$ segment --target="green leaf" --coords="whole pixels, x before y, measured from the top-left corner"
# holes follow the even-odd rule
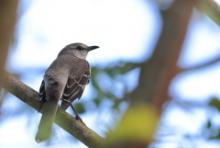
[[[102,100],[102,99],[98,97],[93,100],[95,104],[97,107],[101,104]]]
[[[85,113],[86,110],[84,105],[81,103],[76,103],[74,106],[78,114],[79,113]]]
[[[206,124],[206,128],[209,129],[212,127],[212,123],[209,119]]]
[[[210,136],[209,139],[218,139],[219,141],[220,137],[220,133],[218,129],[217,133],[218,132],[215,136]]]
[[[218,98],[214,97],[209,101],[209,106],[216,108],[219,112],[220,110],[220,100]]]
[[[113,108],[114,109],[118,111],[120,106],[120,102],[118,101],[116,101],[115,103],[114,101]]]
[[[106,144],[116,143],[119,141],[125,141],[129,142],[134,141],[143,143],[151,141],[155,132],[159,120],[159,116],[156,110],[150,105],[143,103],[137,103],[137,104],[130,106],[126,111],[121,119],[116,125],[113,129],[113,130],[108,132],[106,138]]]

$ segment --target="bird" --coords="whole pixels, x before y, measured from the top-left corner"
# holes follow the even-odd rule
[[[61,108],[65,110],[70,106],[73,110],[75,114],[75,118],[83,121],[79,117],[72,104],[73,100],[80,99],[82,95],[85,88],[89,81],[91,73],[91,69],[89,64],[86,58],[89,52],[95,49],[99,48],[99,46],[88,46],[82,43],[73,43],[66,46],[59,52],[57,57],[48,68],[45,72],[39,91],[39,95],[42,106],[38,109],[42,112],[42,116],[38,128],[37,133],[35,138],[36,142],[41,142],[47,140],[51,137],[52,125],[55,119],[56,114],[59,104],[60,99],[61,101]]]

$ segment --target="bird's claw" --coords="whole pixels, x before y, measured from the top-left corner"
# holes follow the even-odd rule
[[[81,122],[81,123],[85,124],[79,115],[76,115],[75,118],[76,120]]]

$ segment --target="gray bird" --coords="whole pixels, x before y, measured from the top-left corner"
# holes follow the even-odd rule
[[[84,44],[80,43],[75,43],[68,45],[61,50],[57,57],[45,72],[43,80],[40,87],[40,95],[41,101],[43,105],[41,109],[42,111],[42,115],[36,136],[36,141],[39,142],[44,141],[50,138],[52,127],[56,114],[58,108],[59,100],[61,100],[61,107],[65,110],[70,106],[71,106],[76,115],[76,119],[80,119],[71,103],[76,99],[80,99],[86,85],[89,81],[90,75],[90,68],[89,64],[86,60],[86,57],[89,51],[99,48],[98,46],[88,46]]]

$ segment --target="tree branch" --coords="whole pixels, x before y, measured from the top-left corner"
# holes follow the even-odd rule
[[[109,137],[107,133],[108,145],[111,147],[136,147],[143,148],[147,147],[152,140],[153,135],[155,132],[159,119],[160,114],[163,109],[163,104],[169,99],[168,94],[169,87],[172,80],[176,75],[177,62],[181,53],[185,37],[195,2],[195,0],[177,0],[173,2],[172,6],[163,13],[164,24],[162,32],[159,40],[155,50],[151,58],[147,60],[140,66],[141,68],[138,86],[128,97],[131,97],[129,106],[121,119],[115,127],[115,129],[109,135]]]
[[[70,134],[75,137],[89,147],[99,147],[103,140],[103,138],[96,133],[85,125],[60,108],[59,108],[56,115],[55,123],[58,125]],[[40,106],[41,104],[39,100],[39,95],[36,91],[24,84],[20,81],[10,74],[6,73],[5,76],[5,81],[4,88],[5,88],[10,92],[16,96],[25,103],[29,105],[35,109],[39,111]]]
[[[190,1],[180,0],[174,1],[174,2],[170,8],[162,12],[164,24],[158,43],[152,56],[149,60],[142,64],[140,76],[139,81],[139,85],[133,93],[131,98],[135,98],[134,102],[138,99],[141,101],[147,101],[153,103],[156,108],[161,111],[163,105],[169,97],[167,96],[170,83],[175,76],[176,75],[177,63],[182,50],[182,46],[184,42],[185,36],[187,32],[188,24],[190,20],[195,1],[195,0]]]
[[[218,63],[219,61],[220,63],[220,55],[208,61],[206,61],[203,63],[193,66],[185,68],[179,68],[177,72],[179,73],[182,72],[187,72],[191,71],[200,70],[204,68],[206,68],[213,65]]]

